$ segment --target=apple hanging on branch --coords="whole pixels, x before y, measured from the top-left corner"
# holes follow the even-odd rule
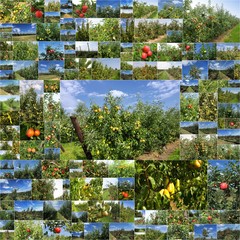
[[[220,185],[220,189],[223,190],[227,190],[229,186],[226,182],[221,182]]]

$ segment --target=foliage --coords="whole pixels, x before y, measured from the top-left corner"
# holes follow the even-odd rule
[[[187,160],[200,159],[204,160],[211,159],[217,159],[217,139],[215,135],[211,135],[210,137],[207,137],[200,135],[190,140],[188,139],[182,139],[180,144],[181,150],[181,159]]]
[[[88,20],[86,23],[83,19],[81,22],[81,23],[80,27],[79,24],[76,29],[76,41],[89,41],[89,24]]]
[[[98,48],[99,58],[119,58],[120,56],[120,43],[118,42],[100,42]]]
[[[158,60],[161,61],[181,61],[182,59],[182,52],[181,45],[178,47],[169,45],[165,43],[161,43],[160,46],[160,51],[158,51]]]
[[[97,17],[100,18],[120,18],[120,8],[118,7],[112,8],[114,7],[108,6],[100,7],[102,6],[98,7],[97,8]]]
[[[202,121],[215,121],[217,118],[217,95],[213,93],[202,93],[200,94],[199,103],[199,120]]]
[[[132,19],[125,19],[127,20],[122,19],[126,25],[124,28],[121,24],[121,42],[133,42],[134,38],[134,20]]]
[[[13,47],[13,60],[36,60],[38,57],[38,45],[35,43],[29,42],[25,42],[17,41],[19,42],[14,42]]]
[[[15,221],[15,228],[14,235],[14,239],[18,240],[27,239],[31,236],[32,239],[42,239],[43,235],[43,232],[42,227],[39,222],[38,224],[36,221],[30,221],[23,220],[19,221]],[[30,232],[27,231],[27,229],[30,229]]]
[[[157,66],[155,65],[156,66],[151,66],[151,65],[146,63],[143,67],[134,67],[133,72],[133,79],[136,80],[157,80],[158,78],[157,70]]]
[[[166,34],[167,26],[166,24],[162,24],[157,20],[150,21],[146,20],[142,20],[144,21],[140,21],[136,26],[135,24],[134,34],[134,38],[135,42],[146,42],[149,40],[153,40],[157,38]]]
[[[102,20],[104,22],[101,24],[99,23],[95,25],[90,25],[89,33],[90,35],[90,41],[120,41],[120,24],[119,19],[113,18],[106,18]]]
[[[137,0],[134,0],[133,3],[133,8],[134,18],[157,18],[157,15],[158,7],[153,5],[148,5],[147,2],[141,2]]]
[[[158,18],[169,19],[167,18],[175,19],[179,19],[183,18],[183,11],[182,7],[178,7],[174,5],[166,4],[165,4],[162,9],[158,12]]]
[[[230,160],[232,161],[228,161],[227,165],[224,169],[220,169],[216,166],[209,166],[208,183],[208,198],[209,208],[214,209],[223,209],[227,210],[234,209],[238,209],[239,196],[239,185],[240,167],[239,162]],[[221,190],[218,185],[222,182],[226,182],[229,186],[229,188],[225,190]]]
[[[181,121],[198,121],[199,111],[198,113],[199,98],[189,97],[183,94],[180,96],[181,112]]]
[[[161,104],[157,103],[152,105],[142,103],[140,100],[137,105],[131,109],[127,109],[125,110],[121,104],[121,99],[112,97],[111,95],[108,95],[102,108],[95,104],[91,104],[90,111],[81,107],[77,112],[82,113],[78,117],[83,130],[86,143],[88,148],[97,159],[132,159],[133,157],[141,155],[145,151],[149,151],[156,150],[161,151],[166,144],[173,141],[177,138],[179,129],[178,124],[178,115],[176,109],[171,109],[163,111]]]
[[[40,41],[60,41],[60,24],[56,23],[37,23],[37,40]]]
[[[192,0],[185,0],[184,5],[185,11],[190,11],[185,15],[184,22],[184,42],[208,42],[213,40],[228,30],[234,27],[239,22],[238,18],[230,14],[227,10],[223,9],[223,7],[219,8],[213,7],[209,5],[201,4],[196,5],[193,9],[191,6]]]
[[[100,62],[96,60],[95,59],[92,63],[92,79],[97,80],[118,80],[120,77],[120,71],[116,68],[109,67],[106,65],[104,65]]]
[[[207,189],[206,185],[207,181],[207,164],[204,160],[200,168],[193,168],[190,161],[136,161],[136,180],[135,193],[136,209],[154,209],[161,210],[170,209],[174,210],[185,209],[204,209],[206,206],[206,195]],[[168,192],[168,196],[161,193],[161,189],[166,189],[170,182],[173,183],[173,187],[174,191]],[[188,174],[184,173],[188,172]]]
[[[44,10],[46,12],[59,12],[60,10],[60,2],[58,1],[54,2],[56,1],[52,1],[48,2],[46,5],[45,3]]]

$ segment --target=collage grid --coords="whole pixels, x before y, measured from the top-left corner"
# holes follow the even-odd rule
[[[38,240],[43,239],[106,240],[209,239],[238,240],[240,232],[239,214],[240,190],[240,76],[240,4],[238,0],[84,0],[1,0],[0,5],[0,240]]]

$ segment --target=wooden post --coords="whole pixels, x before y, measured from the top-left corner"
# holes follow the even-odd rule
[[[88,160],[92,160],[93,158],[91,153],[87,148],[86,144],[84,142],[84,137],[83,132],[78,122],[76,117],[72,116],[70,118],[77,134],[79,140],[81,144],[85,154]]]

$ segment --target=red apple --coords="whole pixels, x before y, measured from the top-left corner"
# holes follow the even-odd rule
[[[151,57],[153,53],[151,52],[153,51],[148,51],[147,56],[150,57]]]
[[[31,231],[28,227],[26,231],[29,233],[31,232]]]
[[[188,51],[192,48],[188,45],[185,47],[186,51]]]
[[[75,12],[77,12],[75,13],[79,15],[81,12],[78,8]]]
[[[86,13],[87,11],[88,10],[82,9],[82,13]]]
[[[83,5],[82,8],[82,10],[87,11],[88,10],[88,6],[87,5]]]
[[[82,13],[80,14],[79,15],[80,18],[84,18],[84,14]]]
[[[129,194],[127,192],[123,192],[122,194],[124,198],[128,198]]]
[[[220,188],[221,190],[225,190],[228,189],[229,186],[228,185],[226,182],[222,182],[221,184],[220,182]]]
[[[209,215],[207,219],[210,221],[212,220],[212,217],[210,216]]]
[[[31,6],[31,11],[32,13],[36,11],[37,10],[33,7],[35,6]]]
[[[142,48],[142,50],[144,53],[148,53],[150,51],[150,47],[146,45]]]
[[[235,125],[234,122],[230,122],[230,124],[229,122],[230,126],[234,126]]]
[[[143,52],[141,56],[141,57],[144,61],[148,56],[147,53]]]
[[[60,233],[61,232],[61,228],[57,227],[55,227],[54,230],[55,233]]]
[[[35,15],[37,18],[41,18],[43,16],[43,12],[39,10],[35,12]]]

